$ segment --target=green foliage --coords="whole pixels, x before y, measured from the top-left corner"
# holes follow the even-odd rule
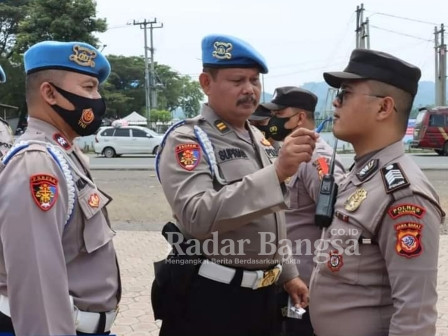
[[[172,118],[171,114],[169,111],[165,110],[158,110],[152,109],[150,115],[150,122],[167,122],[171,120]]]
[[[20,20],[23,20],[27,12],[25,5],[30,1],[26,0],[7,0],[0,3],[0,55],[5,58],[10,58],[12,54],[16,41],[16,36]]]
[[[46,40],[73,41],[81,41],[86,42],[98,47],[98,38],[91,33],[96,32],[103,32],[107,29],[106,19],[96,19],[96,2],[91,0],[33,0],[29,2],[26,18],[20,21],[16,47],[18,52],[22,53],[35,43]]]

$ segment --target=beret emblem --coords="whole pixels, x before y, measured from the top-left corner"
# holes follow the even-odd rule
[[[233,48],[232,43],[220,42],[218,41],[214,43],[214,49],[215,49],[212,54],[214,58],[221,59],[229,59],[233,58],[231,52]]]
[[[75,62],[76,63],[81,66],[86,66],[95,67],[95,65],[94,58],[98,55],[95,51],[78,45],[74,45],[73,48],[73,53],[69,58],[70,60]]]

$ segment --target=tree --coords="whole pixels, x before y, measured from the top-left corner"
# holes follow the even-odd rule
[[[80,41],[88,43],[98,47],[99,39],[92,34],[94,32],[104,32],[107,28],[106,19],[96,19],[96,2],[92,0],[31,0],[28,5],[28,12],[26,16],[19,24],[16,49],[18,53],[22,53],[35,43],[46,40],[73,41]]]
[[[27,7],[25,5],[30,1],[26,0],[7,0],[0,3],[0,55],[5,58],[10,58],[14,49],[19,22],[26,16],[27,11]]]
[[[156,110],[152,109],[150,115],[150,122],[167,122],[171,120],[172,118],[171,114],[169,111],[163,110]]]
[[[182,91],[183,93],[180,100],[180,105],[182,108],[186,117],[191,118],[199,114],[200,106],[200,101],[204,98],[199,82],[190,80],[190,77],[184,76],[182,79]]]

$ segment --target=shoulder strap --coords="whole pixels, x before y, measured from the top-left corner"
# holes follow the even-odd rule
[[[64,226],[69,223],[74,209],[76,189],[73,177],[71,173],[70,166],[67,160],[68,156],[66,153],[64,153],[52,144],[43,141],[35,140],[30,140],[26,141],[21,141],[12,147],[2,159],[3,169],[13,157],[20,152],[28,148],[32,145],[36,144],[46,148],[47,151],[53,159],[57,164],[63,174],[67,184],[68,196],[68,201],[66,221]]]

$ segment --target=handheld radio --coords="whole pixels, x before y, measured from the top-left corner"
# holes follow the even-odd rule
[[[335,139],[335,145],[334,143],[333,153],[331,158],[330,169],[329,173],[324,175],[321,182],[321,185],[316,207],[315,216],[315,223],[318,227],[323,228],[330,226],[333,218],[334,210],[334,206],[338,190],[338,186],[335,181],[334,176],[335,157],[337,148],[337,139]]]

